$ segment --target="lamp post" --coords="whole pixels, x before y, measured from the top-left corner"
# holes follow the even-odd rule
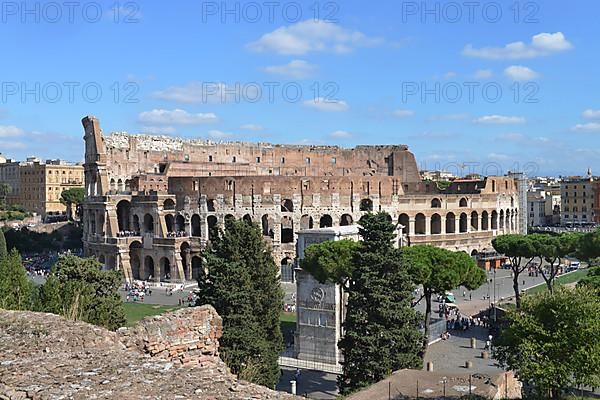
[[[497,307],[496,294],[496,268],[494,268],[493,278],[494,294],[494,322],[498,321],[497,320],[497,315],[496,311]]]

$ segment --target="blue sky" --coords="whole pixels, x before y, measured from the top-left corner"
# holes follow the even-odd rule
[[[600,78],[597,73],[600,2],[587,0],[567,5],[557,1],[515,2],[459,2],[345,1],[165,2],[150,0],[142,2],[74,2],[69,6],[62,2],[1,2],[0,27],[2,54],[0,100],[0,153],[18,160],[30,155],[79,161],[83,158],[81,117],[92,114],[100,118],[105,133],[116,131],[157,133],[194,138],[339,145],[349,147],[359,144],[408,144],[423,168],[435,169],[465,164],[475,172],[493,173],[519,169],[538,174],[583,174],[589,166],[596,172],[600,127]]]

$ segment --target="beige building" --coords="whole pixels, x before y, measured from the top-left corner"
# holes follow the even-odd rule
[[[405,236],[401,240],[408,245],[426,243],[475,254],[489,247],[492,239],[501,233],[526,232],[526,216],[521,215],[521,209],[526,207],[526,185],[522,191],[521,177],[509,176],[488,177],[475,180],[455,180],[449,187],[441,188],[435,183],[422,180],[413,154],[403,145],[364,146],[348,149],[331,146],[297,146],[243,143],[222,143],[119,134],[103,137],[98,119],[86,116],[83,120],[86,148],[85,180],[87,197],[84,206],[84,254],[95,256],[109,268],[122,269],[128,280],[194,280],[201,268],[201,251],[217,229],[222,228],[227,217],[258,223],[275,257],[281,264],[283,278],[296,260],[296,245],[298,230],[351,225],[367,212],[385,211],[404,228]]]
[[[44,219],[53,216],[58,216],[66,214],[65,206],[60,201],[61,193],[67,189],[84,186],[84,170],[81,164],[70,164],[60,160],[47,160],[45,163],[36,158],[32,157],[23,162],[16,162],[8,160],[0,165],[0,182],[10,184],[12,191],[8,199],[9,204],[17,204],[23,206],[26,211],[39,215]]]
[[[561,184],[561,225],[572,225],[594,223],[594,182],[591,173],[586,177],[572,177],[564,180]]]

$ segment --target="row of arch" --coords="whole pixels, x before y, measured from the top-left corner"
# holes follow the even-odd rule
[[[446,234],[463,233],[471,231],[506,230],[512,231],[516,229],[516,224],[517,210],[500,210],[500,213],[494,210],[490,213],[487,211],[483,211],[480,216],[477,211],[472,211],[470,215],[466,213],[462,213],[458,216],[452,212],[448,212],[445,216],[435,213],[429,217],[429,231],[427,228],[427,217],[422,213],[418,213],[414,218],[414,229],[411,225],[411,220],[407,213],[399,216],[398,222],[406,228],[405,231],[409,234],[421,235],[432,234],[432,235],[446,233]]]

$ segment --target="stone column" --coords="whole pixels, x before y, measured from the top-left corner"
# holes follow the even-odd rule
[[[431,235],[431,218],[430,216],[426,216],[425,219],[425,233],[427,236]]]
[[[409,221],[409,236],[411,236],[411,237],[415,235],[415,220],[414,218],[410,218]]]

